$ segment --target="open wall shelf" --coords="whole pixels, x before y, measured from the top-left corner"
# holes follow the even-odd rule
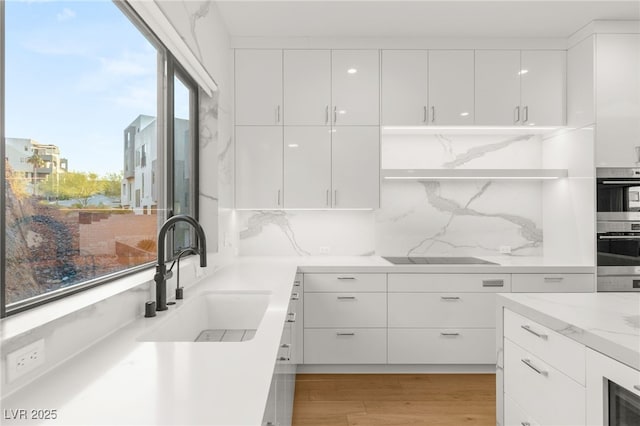
[[[381,169],[381,175],[384,180],[493,180],[545,180],[565,178],[569,176],[567,169]]]

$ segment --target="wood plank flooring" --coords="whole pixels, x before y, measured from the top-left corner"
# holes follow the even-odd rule
[[[472,425],[477,426],[492,426],[496,425],[495,410],[495,375],[491,374],[297,374],[293,415],[293,426],[397,426],[404,425],[419,426],[423,425],[446,426]]]

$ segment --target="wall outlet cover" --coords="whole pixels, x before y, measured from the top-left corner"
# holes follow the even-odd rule
[[[45,346],[44,339],[41,339],[8,354],[6,358],[7,377],[7,381],[11,382],[44,364],[45,356]]]
[[[499,248],[499,252],[502,254],[511,254],[511,246],[500,246]]]
[[[319,249],[320,254],[329,254],[330,252],[330,247],[326,246],[321,246]]]

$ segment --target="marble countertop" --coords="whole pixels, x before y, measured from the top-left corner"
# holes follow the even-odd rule
[[[58,418],[42,423],[71,425],[104,424],[150,424],[260,425],[267,399],[279,343],[296,272],[389,272],[474,273],[545,272],[594,273],[592,266],[558,264],[537,258],[486,259],[498,262],[502,265],[455,265],[395,266],[378,256],[356,257],[313,257],[238,257],[186,289],[184,304],[206,291],[219,290],[248,291],[266,291],[271,294],[269,306],[253,340],[241,343],[197,344],[186,342],[143,342],[140,338],[177,310],[173,308],[152,319],[140,318],[106,336],[95,336],[98,342],[2,400],[2,409],[58,409]],[[34,424],[38,422],[4,419],[3,424]]]
[[[543,293],[499,294],[498,304],[540,323],[593,349],[640,371],[640,293]]]

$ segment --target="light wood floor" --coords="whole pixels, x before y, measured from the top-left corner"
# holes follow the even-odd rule
[[[293,426],[372,426],[407,425],[416,426],[423,425],[450,426],[471,425],[494,426],[496,422],[495,413],[495,374],[353,374],[297,374],[293,416]]]

